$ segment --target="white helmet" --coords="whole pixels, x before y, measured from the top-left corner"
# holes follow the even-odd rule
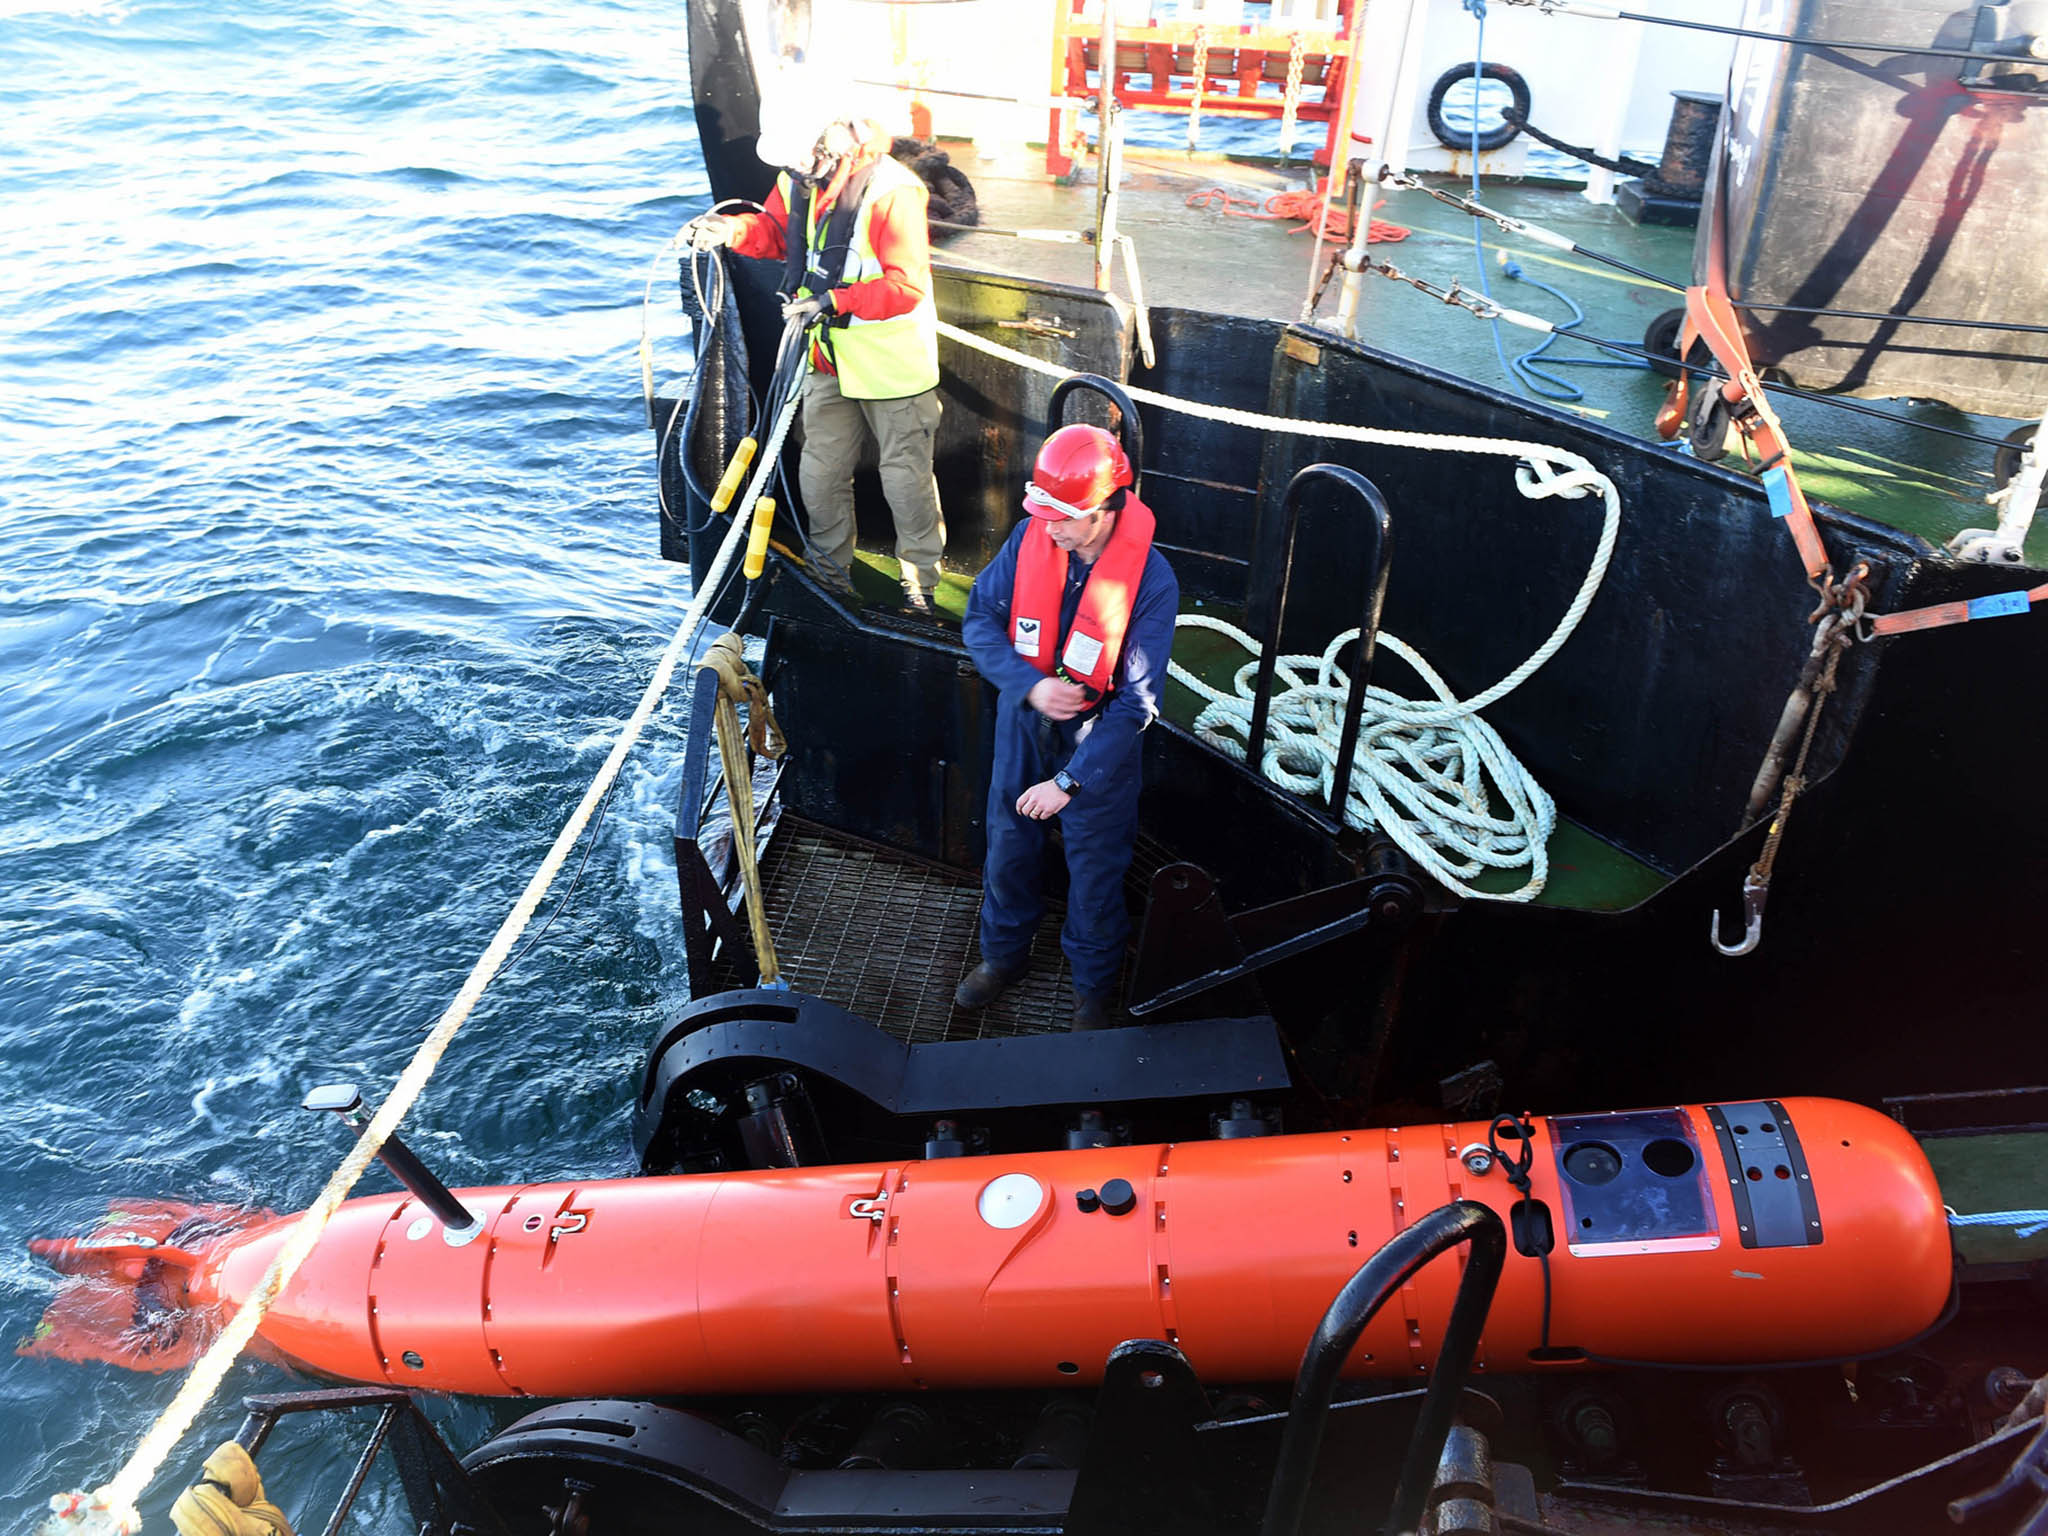
[[[757,156],[765,163],[803,177],[827,175],[833,162],[854,150],[860,137],[853,125],[859,117],[842,83],[821,76],[813,69],[801,66],[784,70],[762,90]]]

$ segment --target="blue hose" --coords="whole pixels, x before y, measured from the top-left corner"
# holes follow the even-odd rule
[[[2001,1227],[2011,1229],[2022,1239],[2032,1237],[2048,1229],[2048,1210],[2035,1209],[1980,1213],[1961,1215],[1950,1213],[1948,1217],[1949,1224],[1954,1227]]]
[[[1510,366],[1531,390],[1546,397],[1567,402],[1582,399],[1585,392],[1566,380],[1548,372],[1533,360],[1544,356],[1560,334],[1568,334],[1585,320],[1584,312],[1568,294],[1556,287],[1528,276],[1518,263],[1502,252],[1502,269],[1505,276],[1524,282],[1554,296],[1570,309],[1572,318],[1543,337],[1537,346],[1513,359]],[[1647,361],[1633,358],[1575,358],[1547,357],[1549,366],[1598,367],[1642,370],[1651,367]],[[1560,393],[1550,394],[1537,380],[1542,380],[1555,387]]]
[[[1503,270],[1507,277],[1523,281],[1556,297],[1570,309],[1571,319],[1543,338],[1538,345],[1510,360],[1506,355],[1498,319],[1490,320],[1495,350],[1505,376],[1532,395],[1566,404],[1584,399],[1584,391],[1533,361],[1546,353],[1560,331],[1567,331],[1585,321],[1584,311],[1561,289],[1527,276],[1519,265],[1503,253]],[[1464,6],[1476,19],[1477,35],[1473,65],[1474,102],[1471,114],[1471,193],[1475,203],[1481,199],[1482,187],[1478,168],[1480,124],[1479,94],[1483,88],[1484,47],[1487,0],[1463,0]],[[1483,235],[1484,221],[1475,215],[1472,219],[1475,257],[1481,294],[1492,301]],[[1650,366],[1645,362],[1631,359],[1549,359],[1551,366],[1597,366],[1639,369]]]

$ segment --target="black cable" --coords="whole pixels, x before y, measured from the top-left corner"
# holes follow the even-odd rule
[[[575,895],[595,846],[619,780],[615,775],[606,791],[591,825],[587,832],[583,856],[573,877],[562,897],[541,927],[495,973],[501,978],[538,945],[566,909]]]
[[[1522,1218],[1522,1237],[1534,1249],[1541,1268],[1543,1292],[1539,1349],[1547,1352],[1550,1347],[1552,1284],[1548,1258],[1549,1249],[1535,1231],[1532,1216],[1535,1204],[1530,1173],[1534,1162],[1533,1123],[1526,1115],[1504,1113],[1494,1117],[1488,1128],[1488,1147],[1510,1185],[1521,1197],[1519,1208]],[[1513,1132],[1520,1143],[1519,1157],[1509,1158],[1499,1142],[1503,1129]]]
[[[726,597],[733,581],[743,568],[743,560],[733,560],[728,566],[722,577],[719,585],[705,611],[708,616]]]
[[[1955,319],[1829,308],[1819,308],[1736,300],[1730,300],[1734,307],[1741,310],[1856,319],[1894,323],[1990,330],[2034,334],[2048,334],[2048,325]]]
[[[964,224],[930,217],[927,221],[931,228],[953,232],[1017,238],[1027,240],[1036,240],[1040,238],[1035,232],[978,224]],[[1081,237],[1077,240],[1044,240],[1040,243],[1094,245],[1094,232],[1089,229],[1075,232]]]
[[[1951,58],[2001,64],[2023,64],[2034,62],[2022,56],[1978,53],[1968,50],[1894,43],[1859,42],[1801,37],[1699,21],[1683,20],[1674,17],[1619,11],[1616,18],[1781,43],[1806,48]]]
[[[1477,202],[1409,177],[1391,181],[1395,188],[1416,190],[1433,199],[1476,217],[1488,219],[1511,233],[1521,233],[1524,222],[1499,213]],[[1637,267],[1614,256],[1570,242],[1568,247],[1573,253],[1678,293],[1686,292],[1686,285],[1645,269]],[[1381,179],[1389,179],[1384,170]]]
[[[1781,394],[1867,416],[1899,426],[1937,434],[1998,448],[2009,446],[2007,440],[1908,418],[1839,396],[1813,392],[1785,383],[1771,383],[1764,386],[1766,394]],[[1663,353],[1655,353],[1641,347],[1591,336],[1573,329],[1558,328],[1556,334],[1623,355],[1643,359],[1664,367],[1673,367],[1718,381],[1724,381],[1730,376],[1718,366],[1701,365]]]
[[[1686,291],[1686,286],[1654,272],[1640,268],[1605,253],[1594,251],[1574,243],[1570,246],[1573,252],[1672,291],[1682,293]]]
[[[1611,158],[1602,155],[1589,146],[1574,145],[1538,129],[1523,112],[1510,105],[1501,109],[1501,116],[1504,121],[1526,133],[1532,138],[1579,161],[1619,174],[1646,179],[1655,177],[1660,168],[1657,164],[1642,161],[1626,156]]]

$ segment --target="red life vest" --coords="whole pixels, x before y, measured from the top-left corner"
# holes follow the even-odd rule
[[[1137,498],[1127,495],[1108,544],[1088,573],[1072,627],[1055,657],[1069,556],[1052,541],[1041,519],[1033,518],[1020,543],[1011,606],[1010,634],[1014,650],[1049,677],[1057,671],[1103,695],[1110,690],[1155,531],[1155,517]]]

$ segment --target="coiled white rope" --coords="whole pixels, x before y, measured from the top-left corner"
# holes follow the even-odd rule
[[[1618,533],[1622,505],[1613,481],[1584,458],[1563,448],[1512,440],[1406,432],[1339,423],[1310,422],[1188,401],[1127,385],[1130,397],[1165,409],[1248,429],[1427,451],[1472,453],[1515,458],[1517,490],[1528,499],[1602,497],[1603,523],[1586,575],[1553,630],[1526,660],[1488,688],[1464,700],[1407,644],[1382,632],[1377,643],[1412,665],[1436,698],[1422,703],[1371,685],[1343,819],[1352,825],[1379,828],[1449,890],[1468,898],[1527,902],[1540,894],[1547,880],[1547,842],[1555,826],[1555,804],[1477,713],[1510,694],[1550,659],[1577,627],[1603,581]],[[1338,635],[1322,656],[1279,657],[1261,772],[1297,794],[1332,790],[1347,680],[1334,658],[1359,632]],[[1237,673],[1229,696],[1212,688],[1175,663],[1169,673],[1206,700],[1195,729],[1219,749],[1244,760],[1257,655]],[[970,348],[1050,377],[1067,378],[1075,373],[941,322],[940,333]],[[1530,879],[1510,894],[1477,891],[1466,882],[1487,868],[1516,868],[1531,867]],[[1205,616],[1187,615],[1178,624],[1223,632],[1256,653],[1258,643],[1236,628]],[[1488,780],[1503,801],[1503,814],[1495,814]]]
[[[737,515],[638,703],[599,770],[512,909],[355,1144],[296,1223],[265,1274],[224,1329],[195,1364],[177,1392],[112,1479],[94,1493],[53,1495],[43,1532],[134,1532],[141,1523],[134,1505],[212,1397],[271,1306],[311,1252],[329,1221],[420,1095],[455,1036],[523,933],[663,696],[677,666],[690,651],[730,565],[747,538],[749,519]],[[801,374],[760,456],[751,485],[736,505],[751,507],[775,465],[801,396]]]
[[[1555,804],[1488,723],[1457,697],[1420,655],[1398,638],[1381,631],[1376,645],[1409,663],[1438,698],[1435,706],[1419,704],[1378,685],[1368,685],[1342,820],[1355,827],[1380,829],[1440,884],[1468,899],[1533,901],[1548,881],[1547,842],[1555,827]],[[1349,680],[1335,658],[1360,635],[1355,627],[1336,636],[1322,655],[1279,656],[1260,767],[1265,777],[1296,794],[1332,796]],[[1169,674],[1207,701],[1192,728],[1226,755],[1246,760],[1259,646],[1251,636],[1224,621],[1201,615],[1183,615],[1176,626],[1223,633],[1253,654],[1234,676],[1232,695],[1218,691],[1178,664],[1169,662]],[[1486,869],[1531,868],[1528,881],[1511,893],[1482,892],[1465,883]],[[1497,815],[1489,779],[1504,803]]]

